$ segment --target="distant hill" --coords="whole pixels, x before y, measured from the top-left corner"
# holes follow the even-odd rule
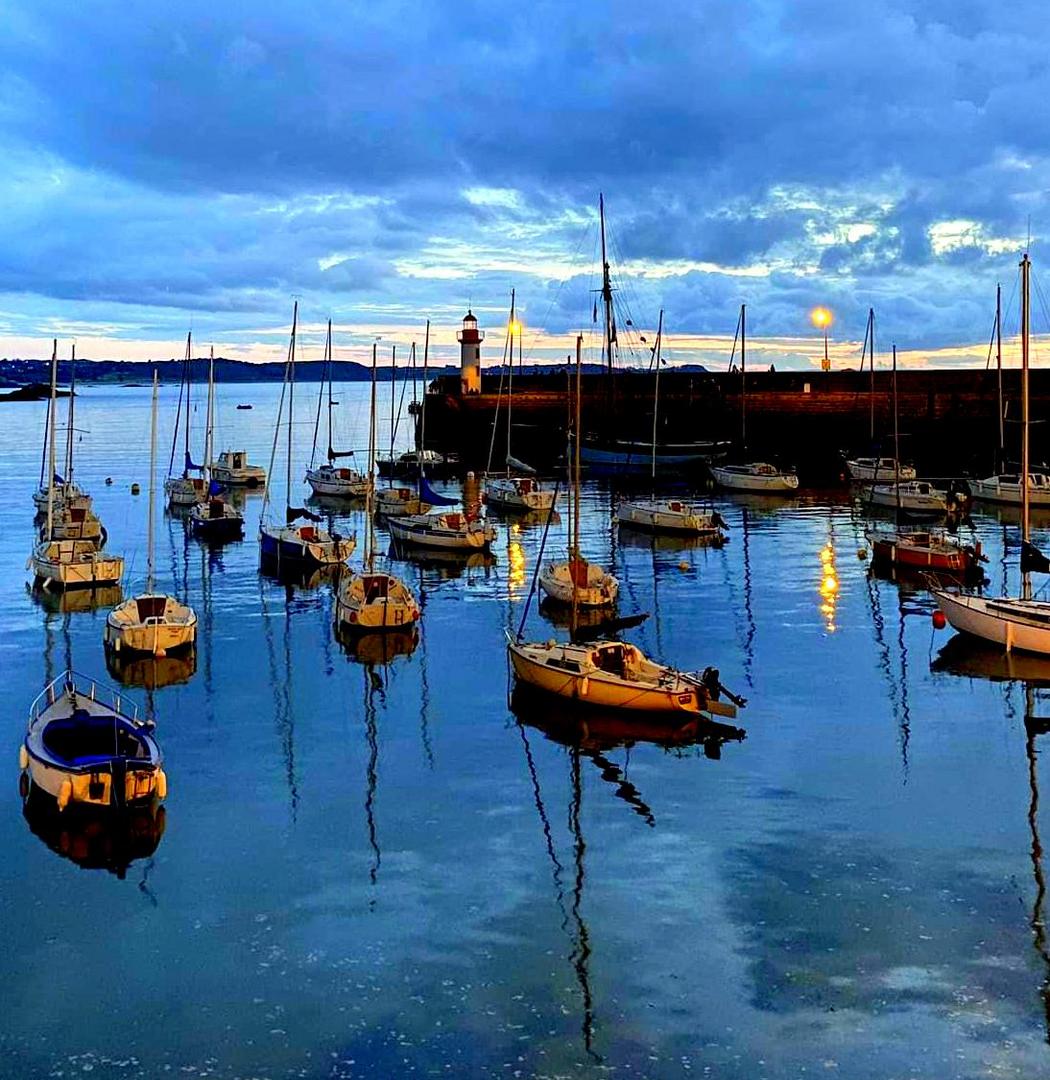
[[[145,385],[150,381],[155,368],[162,383],[177,383],[181,377],[183,360],[149,361],[122,361],[78,359],[76,369],[77,380],[88,383]],[[284,362],[251,363],[239,360],[215,357],[215,380],[221,384],[240,383],[281,382],[284,372]],[[50,384],[50,361],[42,359],[1,359],[0,364],[0,386],[17,387],[35,383]],[[352,361],[333,361],[333,379],[338,382],[368,382],[371,376],[369,366]],[[304,361],[296,363],[296,379],[305,383],[317,382],[322,378],[323,365],[322,361]],[[566,364],[534,364],[515,369],[515,374],[538,376],[564,372]],[[428,365],[428,378],[458,375],[459,364]],[[203,383],[207,378],[207,359],[197,357],[193,362],[192,381]],[[59,360],[59,383],[66,384],[69,380],[69,360]],[[600,374],[604,369],[601,364],[583,364],[583,372],[589,375]],[[674,367],[675,371],[702,372],[706,370],[702,365],[688,364]],[[500,364],[485,365],[482,369],[487,377],[500,374]],[[378,381],[390,381],[391,369],[387,366],[377,369]],[[405,365],[397,368],[398,379],[411,378],[412,369]],[[420,364],[416,369],[416,377],[422,378],[422,368]]]

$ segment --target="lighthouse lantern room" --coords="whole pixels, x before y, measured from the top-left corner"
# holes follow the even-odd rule
[[[457,333],[457,338],[461,345],[461,395],[481,393],[481,371],[480,346],[485,333],[478,330],[477,320],[470,309],[463,319],[462,329]]]

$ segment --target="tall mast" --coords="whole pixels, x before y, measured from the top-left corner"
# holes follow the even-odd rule
[[[658,327],[654,349],[655,373],[652,441],[651,476],[654,482],[656,477],[657,453],[658,419],[659,385],[661,358],[662,328],[664,312],[661,307],[659,314]]]
[[[158,380],[157,371],[154,366],[152,396],[150,450],[150,470],[148,516],[147,561],[147,572],[146,595],[152,595],[154,586],[154,520],[157,429],[158,387]]]
[[[893,362],[892,379],[894,427],[894,474],[898,515],[900,510],[900,462],[899,439],[898,406],[897,375],[897,357],[896,344],[894,343],[892,349]]]
[[[373,504],[376,432],[376,381],[377,359],[377,343],[373,342],[370,397],[370,418],[368,452],[368,470],[365,511],[367,524],[366,541],[366,564],[370,574],[373,570],[374,563]]]
[[[516,313],[515,302],[516,290],[512,287],[509,328],[510,338],[508,354],[509,361],[508,380],[507,415],[506,454],[505,461],[508,478],[510,474],[511,444],[512,406],[512,390],[514,359],[514,335],[516,328]]]
[[[746,445],[746,304],[741,303],[740,312],[741,369],[741,439],[742,447]]]
[[[996,294],[996,314],[995,321],[998,403],[999,437],[999,459],[996,464],[997,471],[1003,467],[1003,458],[1005,449],[1004,412],[1002,370],[1001,304],[1001,283],[997,283]]]
[[[420,454],[425,450],[425,435],[426,403],[428,387],[427,381],[430,321],[428,317],[426,324],[423,359],[423,384],[421,401],[420,428]]]
[[[1026,543],[1029,539],[1029,518],[1030,502],[1029,479],[1029,348],[1030,322],[1030,260],[1026,250],[1021,261],[1021,331],[1022,375],[1022,443],[1021,466],[1022,501],[1022,538]],[[1031,584],[1029,576],[1026,572],[1023,576],[1023,597],[1028,600],[1031,596]]]
[[[327,458],[330,464],[334,460],[332,454],[333,447],[332,438],[332,410],[333,406],[332,389],[333,367],[332,354],[332,327],[331,318],[328,319],[325,353],[327,369],[327,410],[328,432]]]
[[[206,415],[206,429],[204,469],[205,483],[205,497],[203,501],[207,502],[210,492],[212,451],[213,451],[214,403],[214,346],[211,346],[209,356],[208,383],[208,391]]]
[[[45,423],[45,431],[41,446],[41,453],[39,486],[42,490],[45,485],[45,476],[47,465],[49,438],[52,419],[52,412],[51,397],[49,393],[47,404]]]
[[[612,347],[616,337],[612,299],[612,292],[610,270],[607,254],[605,225],[604,202],[603,194],[600,193],[599,202],[602,269],[602,293],[604,316],[604,348],[606,359],[608,403],[610,414],[607,420],[611,425],[612,419],[611,413],[613,402],[613,364]]]
[[[286,494],[286,510],[291,507],[292,458],[293,446],[293,412],[295,373],[295,353],[296,347],[298,303],[296,299],[293,308],[293,320],[290,340],[288,374],[289,403],[287,449]],[[286,511],[285,524],[289,515]]]
[[[51,378],[49,415],[51,419],[49,434],[47,525],[46,540],[51,541],[53,530],[54,489],[54,479],[56,460],[56,422],[57,348],[57,339],[53,339],[53,351],[51,367]]]
[[[869,361],[870,367],[870,388],[869,397],[870,419],[870,441],[874,444],[875,432],[875,389],[874,368],[875,346],[875,319],[873,307],[869,308],[867,332],[866,336],[870,353]]]
[[[396,345],[392,345],[390,392],[390,432],[389,451],[390,473],[390,486],[393,486],[395,423],[396,372]]]
[[[580,498],[581,440],[580,434],[581,408],[582,335],[578,335],[576,342],[576,382],[574,460],[573,547],[570,556],[570,575],[572,582],[572,630],[575,631],[578,603],[577,572],[575,564],[579,562]]]
[[[67,492],[71,491],[71,486],[73,482],[73,456],[74,422],[75,376],[75,341],[72,346],[70,369],[70,389],[68,406],[66,447],[64,477]]]
[[[186,413],[184,459],[183,478],[189,477],[190,447],[191,406],[190,399],[191,365],[192,345],[191,347],[192,331],[187,334],[187,342],[184,366],[186,386]]]

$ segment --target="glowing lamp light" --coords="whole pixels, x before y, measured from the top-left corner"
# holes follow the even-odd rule
[[[830,327],[833,321],[833,314],[827,307],[819,306],[812,310],[810,315],[813,325],[819,329],[824,330]]]

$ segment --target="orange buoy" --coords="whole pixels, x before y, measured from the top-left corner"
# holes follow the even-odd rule
[[[941,630],[945,628],[947,624],[947,620],[942,610],[938,609],[932,613],[932,621],[933,625],[936,630]]]

